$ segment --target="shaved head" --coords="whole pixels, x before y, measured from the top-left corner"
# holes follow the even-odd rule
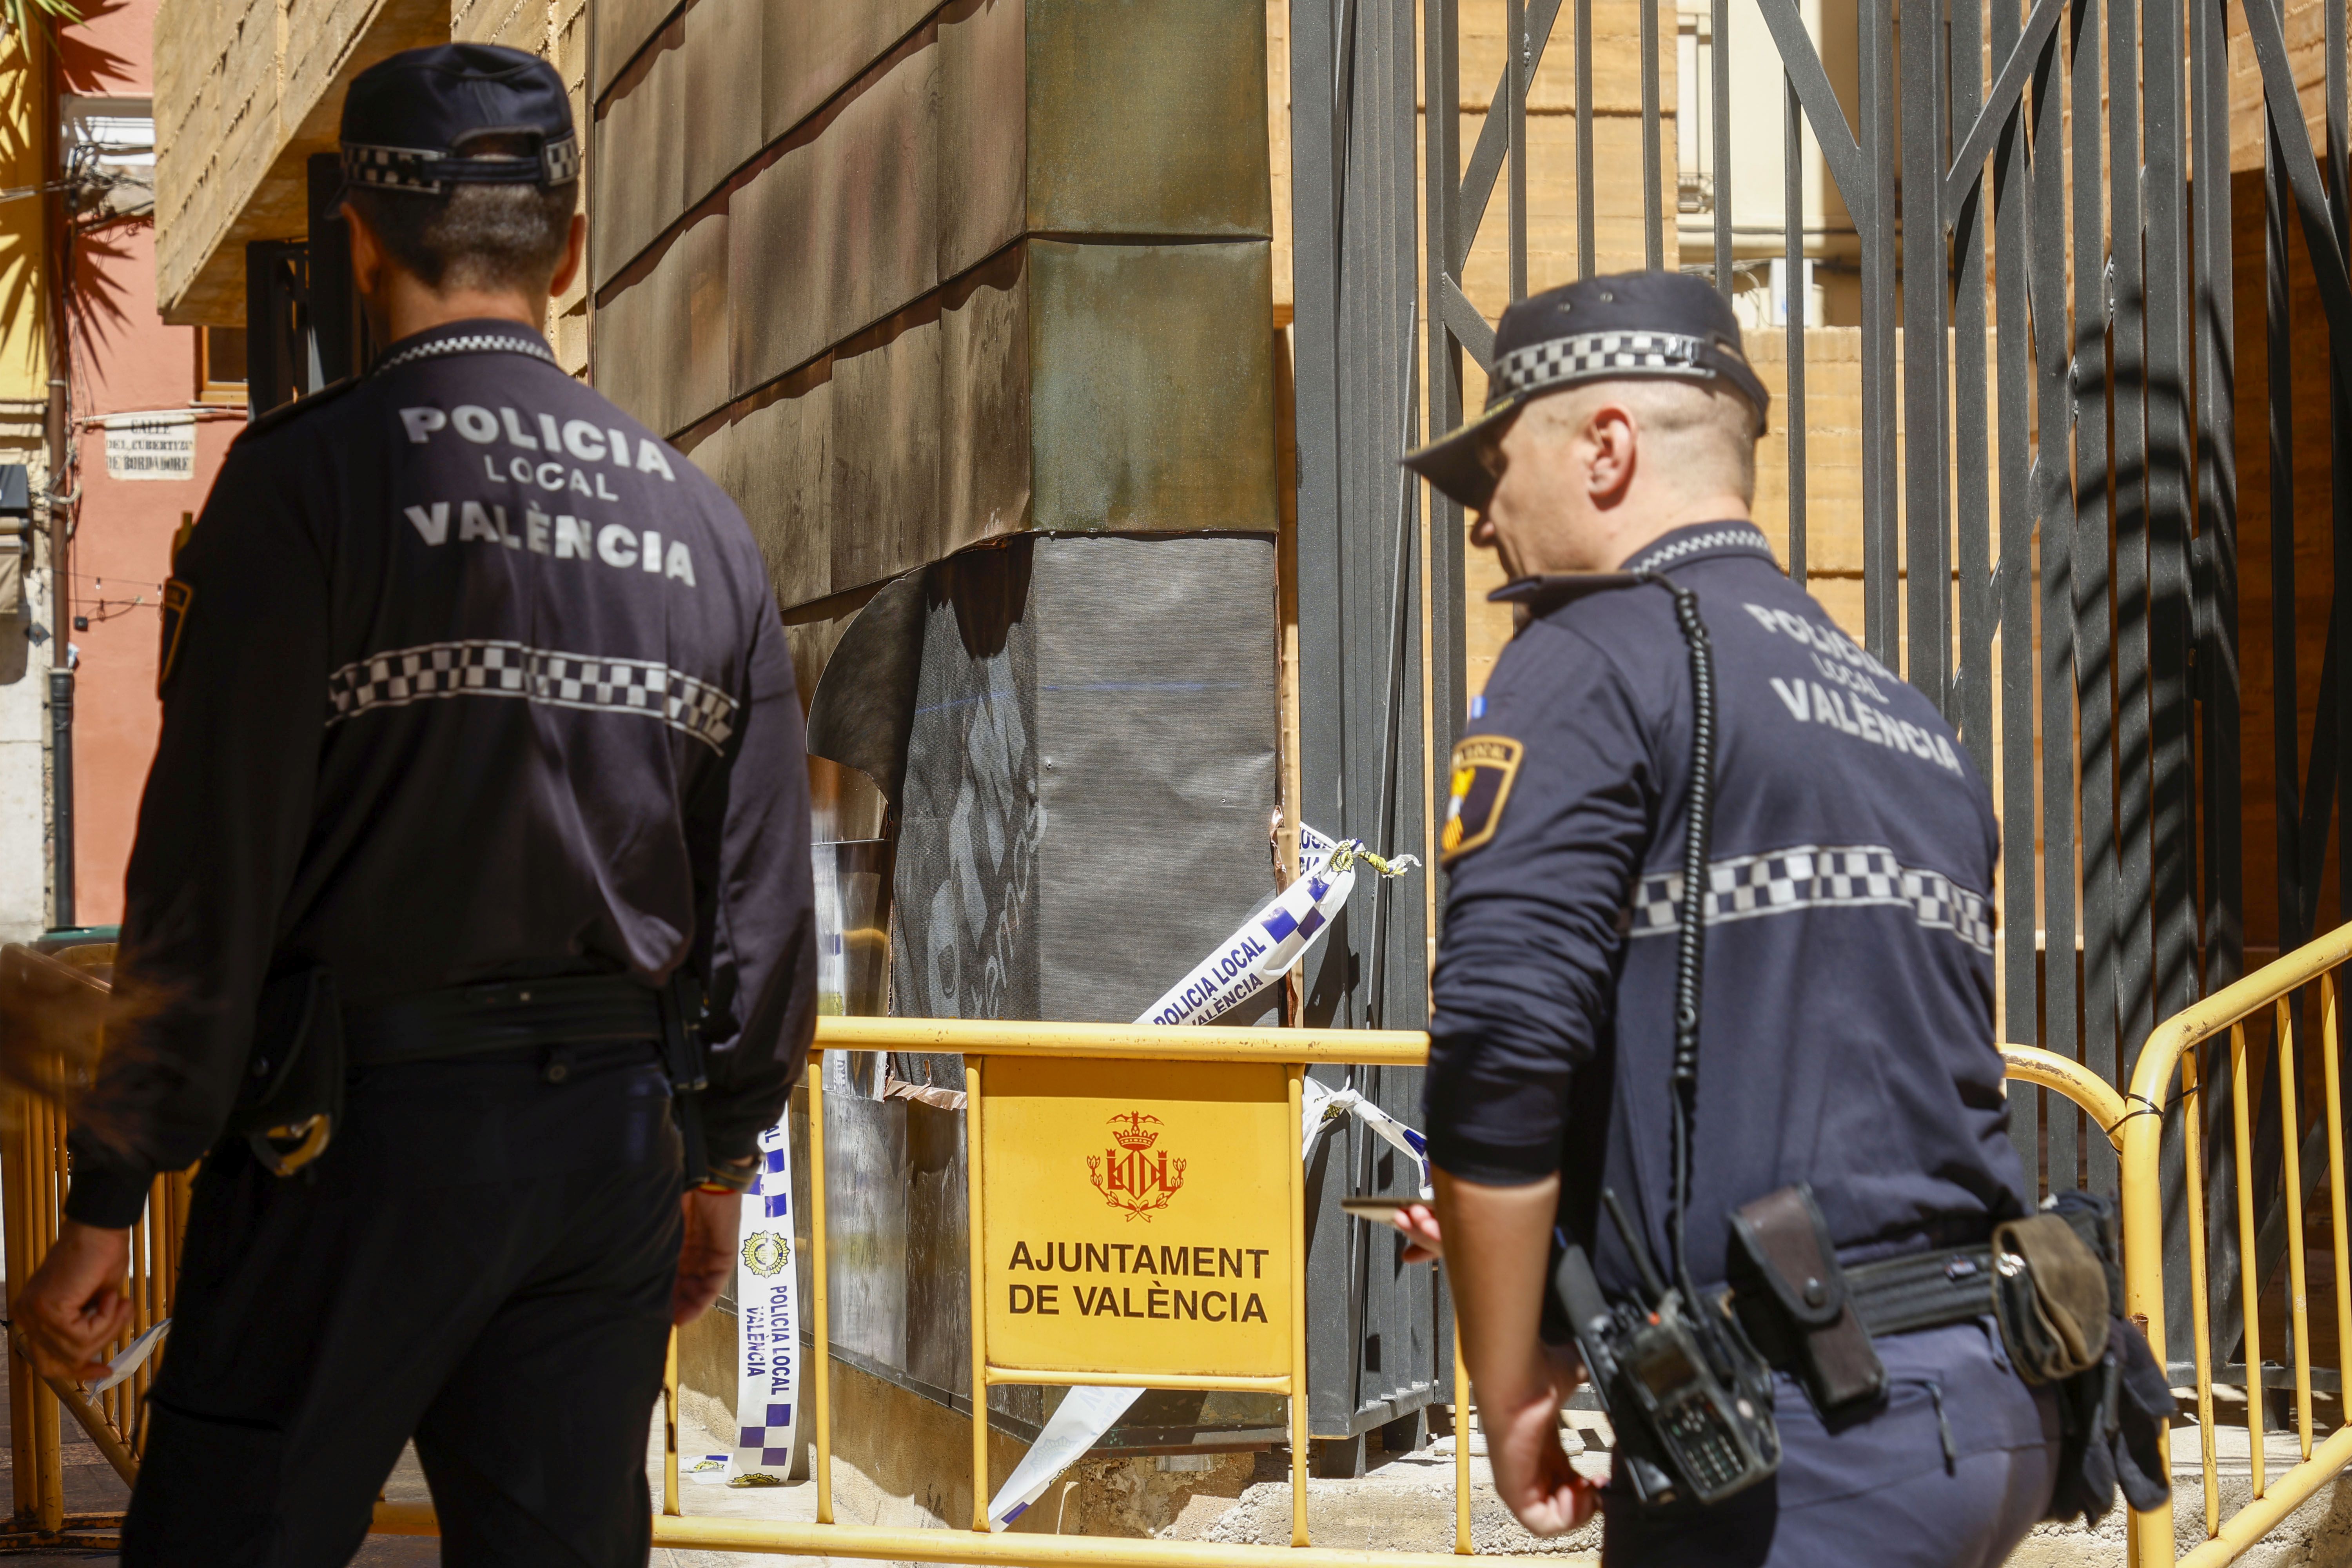
[[[1747,400],[1727,387],[1664,377],[1618,379],[1588,383],[1532,403],[1520,416],[1522,421],[1543,419],[1546,436],[1570,436],[1582,428],[1597,410],[1609,406],[1624,408],[1639,422],[1644,460],[1658,473],[1674,477],[1672,488],[1689,494],[1731,493],[1752,507],[1755,485],[1756,411]]]
[[[1496,549],[1510,576],[1612,569],[1652,539],[1675,527],[1695,522],[1748,521],[1753,502],[1759,409],[1723,382],[1627,376],[1591,382],[1535,398],[1522,408],[1480,451],[1496,485],[1470,533],[1471,543]]]

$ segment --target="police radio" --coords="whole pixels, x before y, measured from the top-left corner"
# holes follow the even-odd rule
[[[1727,1323],[1723,1331],[1692,1317],[1684,1294],[1665,1285],[1637,1234],[1626,1224],[1614,1192],[1604,1191],[1604,1202],[1643,1279],[1646,1304],[1609,1304],[1582,1247],[1570,1245],[1557,1265],[1554,1283],[1571,1322],[1586,1370],[1616,1430],[1618,1461],[1640,1502],[1663,1505],[1685,1496],[1704,1505],[1718,1501],[1774,1473],[1780,1449],[1770,1412],[1769,1368],[1744,1345],[1723,1342],[1738,1331]]]
[[[1771,1372],[1733,1318],[1705,1309],[1689,1276],[1684,1233],[1691,1183],[1691,1123],[1696,1093],[1715,718],[1711,652],[1695,595],[1653,572],[1627,574],[1627,578],[1656,584],[1673,595],[1678,625],[1688,647],[1693,696],[1692,752],[1677,956],[1672,1085],[1673,1189],[1668,1225],[1674,1278],[1666,1279],[1611,1190],[1601,1199],[1642,1279],[1642,1301],[1610,1303],[1582,1247],[1570,1244],[1556,1267],[1554,1284],[1574,1331],[1591,1381],[1615,1431],[1619,1463],[1638,1500],[1654,1506],[1683,1500],[1712,1505],[1772,1476],[1781,1451],[1771,1411]]]

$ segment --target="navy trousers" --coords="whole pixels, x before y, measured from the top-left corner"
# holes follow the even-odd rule
[[[2060,1439],[2057,1406],[2050,1391],[2032,1389],[2011,1371],[1990,1320],[1875,1341],[1890,1378],[1887,1398],[1863,1416],[1825,1425],[1794,1381],[1777,1374],[1775,1412],[1784,1450],[1775,1477],[1711,1509],[1636,1510],[1629,1494],[1606,1496],[1602,1562],[1611,1568],[1996,1568],[2042,1516],[2054,1491]]]
[[[148,1451],[123,1529],[123,1564],[326,1568],[349,1562],[363,1542],[375,1497],[412,1436],[433,1493],[446,1564],[642,1566],[649,1551],[650,1514],[645,1468],[650,1412],[661,1384],[681,1227],[679,1151],[666,1079],[647,1045],[513,1051],[493,1058],[362,1069],[352,1076],[344,1126],[318,1162],[288,1179],[268,1174],[240,1142],[216,1150],[197,1176],[172,1331],[151,1400]]]

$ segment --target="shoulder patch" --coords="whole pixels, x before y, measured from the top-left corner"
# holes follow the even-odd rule
[[[187,618],[194,598],[193,587],[185,582],[173,577],[163,584],[161,601],[161,643],[158,660],[157,695],[160,701],[163,697],[183,640]]]
[[[338,398],[360,384],[359,377],[346,377],[323,386],[319,391],[293,400],[252,419],[232,442],[233,446],[268,433]]]
[[[1454,749],[1449,805],[1440,841],[1441,865],[1485,844],[1494,837],[1524,753],[1520,742],[1501,736],[1483,735],[1463,739]]]

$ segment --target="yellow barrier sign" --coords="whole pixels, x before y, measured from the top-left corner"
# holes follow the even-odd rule
[[[1291,1371],[1291,1112],[1284,1066],[997,1058],[986,1065],[982,1129],[985,1341],[991,1366],[1061,1373],[1120,1372],[1146,1384],[1154,1373],[1235,1377],[1285,1376]]]

